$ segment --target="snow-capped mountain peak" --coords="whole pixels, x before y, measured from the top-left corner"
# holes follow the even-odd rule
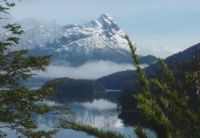
[[[114,20],[110,15],[106,13],[107,14],[101,14],[99,18],[98,19],[99,22],[103,23],[107,22],[105,23],[112,24],[116,24],[116,22]]]
[[[119,30],[120,29],[114,19],[108,14],[103,14],[98,18],[98,22],[100,22],[103,28],[106,29],[112,29]]]
[[[60,39],[59,43],[63,44],[62,45],[62,46],[58,44],[54,44],[54,49],[60,49],[55,51],[68,51],[71,49],[75,48],[79,49],[76,51],[80,51],[80,49],[81,49],[87,53],[91,52],[95,49],[105,49],[103,50],[110,49],[120,49],[129,50],[129,48],[125,39],[124,40],[125,34],[119,27],[112,17],[107,14],[102,14],[99,18],[83,25],[72,24],[64,27],[64,34],[62,38]]]
[[[122,63],[131,61],[130,51],[127,42],[125,38],[125,33],[120,28],[115,21],[110,15],[106,14],[102,14],[100,17],[83,25],[72,24],[61,27],[56,26],[55,28],[51,29],[51,33],[48,31],[45,31],[48,26],[39,24],[38,29],[40,31],[35,32],[36,28],[34,27],[32,31],[33,35],[31,37],[31,31],[29,28],[28,35],[22,40],[26,40],[31,44],[36,44],[38,37],[37,36],[45,42],[43,39],[48,38],[45,46],[38,47],[32,50],[32,53],[38,53],[54,55],[53,59],[57,62],[59,60],[68,62],[74,64],[82,64],[90,60],[108,60]],[[49,36],[54,36],[54,33],[57,34],[53,42],[51,37],[48,37],[45,35],[50,33],[53,34]],[[48,39],[51,40],[52,41],[48,41]],[[52,27],[48,28],[48,30]],[[42,29],[42,34],[41,32]]]
[[[85,27],[92,28],[98,30],[99,30],[105,34],[108,36],[106,37],[110,37],[114,35],[119,32],[123,34],[123,35],[125,34],[121,32],[123,32],[122,29],[121,31],[119,27],[113,18],[108,14],[102,14],[98,19],[91,21],[85,25]]]

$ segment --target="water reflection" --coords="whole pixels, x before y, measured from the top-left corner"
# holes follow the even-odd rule
[[[66,115],[67,119],[73,121],[83,124],[90,125],[99,129],[115,131],[119,132],[127,136],[129,136],[129,138],[136,138],[136,135],[135,135],[132,127],[127,127],[123,124],[121,119],[118,118],[119,112],[117,108],[117,103],[112,102],[104,99],[96,99],[91,102],[87,102],[81,103],[76,102],[68,104],[69,107],[72,114],[70,114]],[[67,129],[68,130],[63,130],[58,133],[55,137],[58,138],[72,137],[81,138],[94,138],[82,132],[79,132]],[[51,127],[56,126],[57,123],[58,125],[58,119],[59,118],[54,115],[51,114],[45,117],[39,116],[37,118],[38,124],[39,122],[41,126],[46,126],[44,125]]]
[[[117,104],[115,103],[113,103],[104,99],[101,99],[97,100],[92,101],[94,102],[78,103],[74,103],[70,105],[70,109],[77,114],[73,115],[70,115],[68,118],[71,120],[84,124],[90,125],[94,127],[100,128],[111,127],[122,127],[124,126],[121,119],[118,118]]]
[[[91,102],[79,103],[74,103],[84,107],[88,109],[99,110],[115,110],[117,108],[117,104],[104,99],[97,99],[99,100],[95,99]]]
[[[124,125],[121,119],[119,119],[118,114],[119,116],[119,112],[117,108],[117,103],[112,102],[105,99],[96,99],[91,102],[87,102],[81,103],[75,102],[68,104],[68,105],[70,109],[73,114],[69,114],[65,116],[69,119],[69,120],[78,122],[82,124],[86,124],[100,129],[107,130],[116,131],[123,134],[129,138],[136,138],[133,127],[129,127]],[[48,129],[56,127],[59,121],[58,118],[59,115],[50,114],[46,116],[38,116],[36,117],[37,121],[40,125],[40,128],[44,130],[48,130]],[[68,137],[71,138],[71,137],[78,138],[95,138],[94,136],[90,136],[87,134],[83,132],[78,132],[73,130],[67,129],[62,129],[60,132],[53,137],[58,138],[64,138]],[[51,105],[56,105],[56,103],[52,102],[46,102],[46,104]],[[11,135],[13,133],[10,133],[10,134],[9,138],[15,138],[16,135]],[[152,132],[151,132],[147,130],[147,131],[152,138],[153,136]]]

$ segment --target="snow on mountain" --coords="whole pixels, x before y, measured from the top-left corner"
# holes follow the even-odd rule
[[[62,27],[52,23],[51,24],[47,24],[35,21],[26,21],[25,25],[25,30],[26,34],[22,37],[21,46],[22,48],[26,48],[25,46],[29,45],[29,49],[31,49],[30,54],[35,55],[52,55],[53,64],[69,64],[73,66],[78,66],[83,64],[88,61],[104,60],[119,63],[132,63],[130,52],[127,41],[124,38],[126,34],[120,28],[115,21],[109,14],[103,14],[97,19],[89,22],[83,25],[79,25],[75,24],[67,25]]]
[[[74,46],[78,47],[88,53],[95,49],[122,49],[129,50],[129,48],[125,39],[124,40],[125,34],[122,30],[121,30],[113,19],[112,17],[107,14],[102,14],[98,19],[90,22],[84,25],[68,25],[64,27],[64,35],[61,40],[57,43],[56,47],[61,43],[59,50],[66,50],[66,51],[70,50],[70,47],[74,47]]]

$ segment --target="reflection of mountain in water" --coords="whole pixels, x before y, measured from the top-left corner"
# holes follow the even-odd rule
[[[121,92],[122,91],[112,90],[106,90],[105,94],[101,98],[97,99],[93,98],[84,102],[80,102],[79,100],[75,100],[70,102],[63,103],[63,104],[68,106],[72,114],[68,114],[67,117],[70,120],[84,124],[91,125],[95,127],[101,128],[108,127],[123,127],[123,125],[122,120],[118,118],[119,111],[117,105],[118,98]],[[39,116],[37,118],[38,122],[43,125],[54,126],[58,123],[57,116],[50,114],[45,117]],[[46,104],[57,104],[54,102],[46,102]]]
[[[104,99],[97,99],[90,102],[81,103],[75,102],[68,105],[73,114],[69,114],[65,116],[70,120],[75,121],[82,124],[85,124],[105,130],[117,131],[127,136],[130,136],[130,138],[136,138],[136,135],[135,135],[132,127],[127,127],[123,125],[122,121],[118,117],[117,103],[112,102]],[[37,116],[37,120],[43,127],[43,128],[48,126],[51,127],[55,126],[58,122],[58,116],[52,115],[48,115],[45,117]],[[80,132],[73,131],[68,129],[67,130],[60,131],[56,137],[57,138],[64,138],[67,136],[79,138],[92,138],[84,133]]]
[[[105,95],[104,98],[99,99],[95,99],[92,101],[82,102],[77,102],[75,101],[71,103],[68,103],[68,107],[69,107],[72,114],[69,114],[65,116],[66,118],[67,116],[68,120],[74,121],[83,124],[90,125],[94,127],[96,127],[100,129],[107,130],[115,131],[121,133],[130,138],[136,138],[134,131],[132,126],[126,126],[124,125],[122,120],[117,116],[119,116],[119,112],[117,106],[117,102],[113,102],[113,101],[117,101],[117,98],[120,92],[114,91],[110,91],[106,93],[109,95]],[[44,117],[40,116],[37,117],[37,121],[42,125],[39,125],[43,128],[52,127],[56,126],[58,123],[58,118],[60,115],[56,116],[51,114]],[[90,136],[89,136],[84,133],[66,129],[67,130],[63,130],[56,135],[55,138],[64,138],[68,136],[69,137],[84,138],[95,138]],[[152,136],[152,132],[148,131],[147,132],[151,134],[151,138],[155,138]],[[109,98],[106,97],[108,96]]]
[[[94,100],[93,102],[89,103],[90,102],[84,103],[75,103],[70,105],[71,110],[77,114],[75,115],[76,116],[72,115],[69,118],[75,121],[80,123],[89,125],[100,128],[111,127],[123,127],[122,121],[118,118],[118,114],[117,107],[116,103],[113,103],[103,99],[99,99],[101,100]]]
[[[93,102],[77,103],[79,102],[72,103],[68,105],[70,110],[71,114],[66,115],[67,118],[72,121],[78,122],[78,123],[90,125],[98,128],[113,127],[123,127],[123,123],[122,122],[118,117],[119,112],[118,112],[117,108],[117,104],[104,99],[101,99],[97,100],[93,100]],[[53,115],[55,114],[50,114],[46,116],[45,115],[45,119],[43,116],[37,116],[37,121],[42,125],[46,125],[52,127],[58,124],[58,119],[59,115],[57,116]]]

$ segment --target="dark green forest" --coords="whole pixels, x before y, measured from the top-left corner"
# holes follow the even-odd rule
[[[73,101],[77,101],[82,102],[91,101],[95,98],[97,98],[102,97],[105,93],[105,88],[94,81],[90,80],[78,80],[67,78],[59,78],[61,79],[57,79],[47,82],[46,83],[43,87],[52,88],[55,92],[54,97],[53,95],[50,99],[58,102],[65,103],[69,103]]]

